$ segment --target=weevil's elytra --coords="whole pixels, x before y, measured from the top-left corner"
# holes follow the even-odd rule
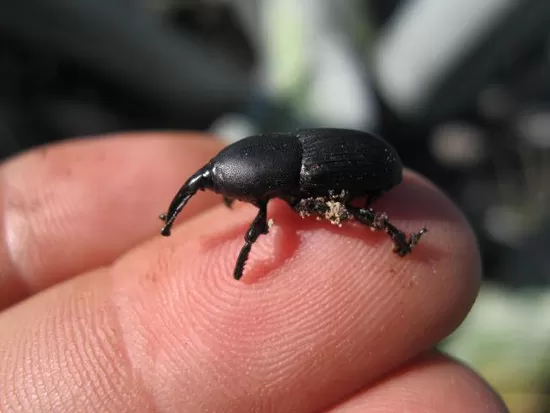
[[[386,232],[394,244],[394,252],[401,256],[409,254],[427,230],[423,228],[417,233],[411,233],[408,237],[391,223],[386,215],[375,212],[371,207],[375,200],[402,181],[403,165],[394,148],[381,138],[368,133],[354,130],[325,128],[299,130],[294,133],[275,133],[247,137],[228,146],[186,181],[173,199],[166,214],[159,215],[165,224],[161,231],[162,235],[169,236],[174,220],[192,196],[199,190],[211,190],[222,195],[225,203],[229,206],[233,200],[248,202],[258,207],[258,212],[245,236],[245,243],[237,259],[234,276],[238,281],[241,277],[252,246],[261,234],[268,234],[267,204],[271,199],[280,198],[303,217],[314,215],[341,227],[343,222],[354,219],[373,230]],[[354,207],[351,202],[358,197],[367,197],[363,208]]]

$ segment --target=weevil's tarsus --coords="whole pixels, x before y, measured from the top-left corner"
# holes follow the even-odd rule
[[[384,213],[378,213],[370,208],[356,208],[352,206],[348,206],[348,209],[356,220],[368,226],[375,231],[382,231],[386,232],[394,244],[393,251],[397,254],[402,257],[412,252],[413,247],[417,245],[422,235],[427,232],[427,228],[422,228],[419,232],[410,234],[409,237],[390,222],[388,216]]]
[[[188,179],[183,185],[173,199],[169,207],[167,212],[160,215],[160,219],[164,221],[165,224],[161,230],[161,234],[168,237],[171,233],[171,229],[176,218],[190,199],[193,196],[200,190],[211,188],[212,185],[210,176],[211,172],[207,167],[203,167]]]
[[[262,234],[268,234],[269,228],[267,220],[267,202],[258,202],[258,206],[259,210],[257,215],[251,225],[244,238],[245,240],[245,244],[240,251],[234,271],[234,277],[237,281],[242,277],[245,265],[248,259],[252,246]]]

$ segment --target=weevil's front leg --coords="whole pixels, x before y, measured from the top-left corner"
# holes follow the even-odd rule
[[[410,234],[408,238],[407,238],[406,234],[394,226],[389,220],[386,214],[378,213],[371,209],[356,208],[348,205],[347,210],[353,215],[355,219],[376,231],[385,231],[391,239],[394,245],[393,251],[400,256],[404,256],[411,252],[413,247],[418,243],[422,235],[427,232],[427,228],[422,228],[419,232]]]
[[[237,281],[242,277],[244,268],[253,244],[255,243],[261,234],[268,234],[267,211],[267,202],[262,201],[257,204],[259,209],[258,213],[246,234],[245,235],[245,244],[242,248],[239,254],[234,272],[234,277]]]

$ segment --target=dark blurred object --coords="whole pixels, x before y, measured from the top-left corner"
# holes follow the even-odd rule
[[[457,203],[473,225],[480,241],[486,277],[515,285],[548,283],[549,261],[543,252],[550,247],[548,235],[550,228],[550,106],[550,3],[546,0],[426,1],[394,0],[293,2],[289,0],[236,1],[58,0],[20,0],[16,2],[5,1],[0,16],[0,155],[6,156],[38,144],[69,137],[124,130],[209,128],[225,138],[238,139],[248,133],[325,126],[331,122],[349,122],[341,127],[371,128],[394,144],[406,165],[433,180]]]
[[[398,6],[403,3],[403,0],[367,0],[366,3],[370,14],[377,27],[382,27],[392,15]]]
[[[240,64],[226,51],[189,33],[178,31],[137,1],[107,0],[20,0],[13,2],[3,1],[0,19],[0,113],[1,153],[3,157],[37,144],[78,135],[85,135],[132,129],[205,129],[217,117],[244,104],[249,94],[248,68],[241,59]]]
[[[447,192],[466,214],[473,225],[480,241],[486,277],[517,286],[548,284],[550,259],[541,252],[550,248],[548,233],[550,226],[550,186],[550,110],[545,109],[550,99],[550,3],[545,0],[490,1],[486,3],[472,2],[401,2],[382,30],[380,38],[374,43],[379,60],[374,65],[379,77],[374,86],[379,90],[383,111],[380,133],[395,142],[406,164],[428,176]],[[472,36],[475,27],[478,35]]]
[[[444,121],[469,111],[476,106],[482,90],[502,77],[509,79],[525,69],[524,64],[539,48],[541,43],[547,44],[550,32],[550,2],[543,0],[489,0],[481,2],[471,0],[460,2],[440,2],[429,0],[420,2],[406,2],[398,8],[382,30],[376,44],[374,69],[377,77],[377,86],[384,100],[401,116],[412,122],[434,123]]]

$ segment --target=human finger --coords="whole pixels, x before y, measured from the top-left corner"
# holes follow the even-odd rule
[[[327,413],[394,413],[398,412],[417,413],[462,413],[467,412],[504,413],[509,412],[500,397],[492,390],[488,384],[469,368],[439,353],[431,352],[420,356],[403,367],[396,370],[372,387],[368,387],[353,395],[350,399],[327,411]]]
[[[160,222],[157,217],[167,206],[172,196],[186,178],[220,150],[223,144],[196,134],[131,134],[118,136],[72,141],[38,148],[8,161],[0,166],[1,185],[0,190],[0,225],[3,236],[0,245],[0,310],[30,295],[79,273],[109,263],[123,252],[159,231]],[[184,213],[189,217],[214,204],[217,198],[210,194],[194,200]]]
[[[404,182],[376,206],[386,211],[397,226],[413,231],[426,224],[430,231],[410,257],[401,258],[391,253],[391,246],[384,234],[372,233],[358,224],[338,228],[311,220],[304,220],[279,203],[269,211],[276,225],[254,247],[242,282],[236,282],[231,276],[244,233],[255,213],[252,208],[215,208],[180,225],[170,238],[157,237],[124,255],[114,265],[74,279],[41,294],[0,316],[0,372],[10,372],[0,401],[46,406],[49,411],[85,398],[89,411],[101,410],[107,403],[115,409],[200,412],[287,411],[315,412],[336,404],[438,342],[460,323],[474,301],[479,283],[479,257],[473,233],[452,203],[424,179],[408,174]],[[59,372],[52,381],[50,371]]]

